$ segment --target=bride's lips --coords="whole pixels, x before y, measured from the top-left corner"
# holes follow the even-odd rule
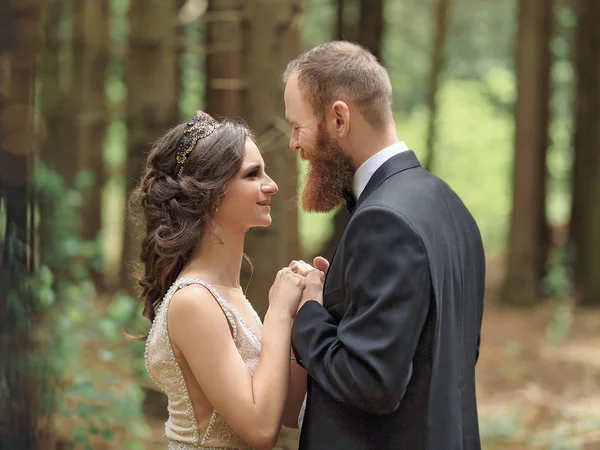
[[[268,200],[261,202],[257,202],[257,204],[261,206],[265,206],[269,207],[270,205],[270,200]]]

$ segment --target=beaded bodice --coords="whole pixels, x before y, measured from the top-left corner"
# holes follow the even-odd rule
[[[165,425],[165,434],[169,441],[169,450],[206,449],[246,449],[250,448],[229,426],[216,410],[213,411],[205,430],[199,430],[198,423],[182,371],[171,346],[167,324],[167,311],[172,298],[177,290],[191,284],[200,284],[210,291],[222,309],[231,327],[235,344],[250,373],[254,374],[260,355],[261,341],[241,315],[209,284],[201,280],[185,278],[176,281],[168,291],[158,309],[147,339],[145,355],[146,368],[151,377],[168,398],[169,417]],[[251,308],[255,320],[262,329],[262,324],[256,312]]]

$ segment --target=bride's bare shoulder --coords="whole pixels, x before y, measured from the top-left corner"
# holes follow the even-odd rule
[[[214,331],[225,326],[225,330],[228,330],[227,321],[218,302],[209,290],[205,286],[198,284],[191,284],[180,289],[174,294],[169,305],[167,316],[168,323],[172,336],[187,334],[186,331],[194,330],[195,332],[210,331]]]

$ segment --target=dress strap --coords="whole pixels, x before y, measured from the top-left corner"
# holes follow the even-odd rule
[[[208,283],[202,280],[198,279],[187,278],[183,278],[176,281],[177,290],[189,285],[193,284],[197,284],[201,285],[207,289],[212,295],[218,303],[226,317],[232,329],[234,340],[237,336],[237,323],[235,319],[235,313],[233,309],[229,304],[219,293],[215,288]]]

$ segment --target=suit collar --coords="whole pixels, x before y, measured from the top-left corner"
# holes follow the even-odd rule
[[[369,157],[356,171],[353,178],[352,187],[353,196],[358,199],[372,176],[387,160],[400,153],[409,150],[404,142],[400,141],[388,146]]]
[[[421,166],[415,154],[411,149],[400,153],[387,160],[386,162],[377,169],[367,184],[356,203],[357,208],[389,177],[403,171]]]

